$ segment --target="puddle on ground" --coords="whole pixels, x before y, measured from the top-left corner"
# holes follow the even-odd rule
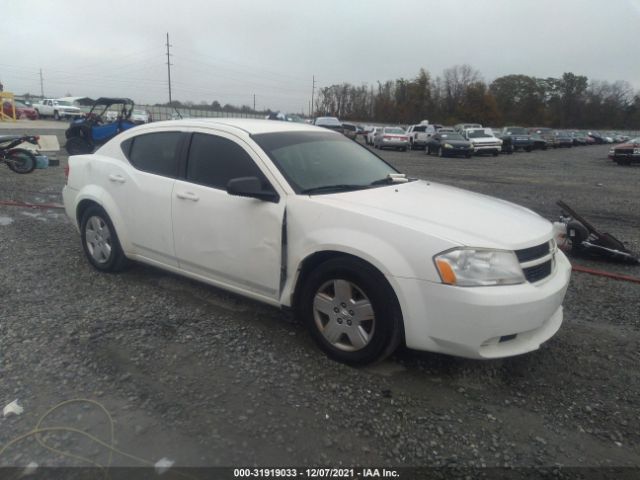
[[[0,226],[6,226],[11,224],[14,220],[10,217],[0,216]]]

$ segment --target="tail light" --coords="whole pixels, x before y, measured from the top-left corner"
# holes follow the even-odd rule
[[[392,138],[390,135],[384,135],[383,138],[388,140]]]

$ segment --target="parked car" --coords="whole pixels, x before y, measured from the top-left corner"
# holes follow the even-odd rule
[[[408,178],[367,149],[337,133],[309,125],[246,119],[196,119],[153,123],[133,128],[112,139],[93,155],[70,156],[63,197],[66,213],[80,233],[82,247],[89,263],[100,272],[119,272],[133,259],[275,306],[292,308],[322,350],[334,359],[352,364],[364,364],[387,356],[402,342],[410,348],[484,359],[516,355],[535,350],[558,331],[563,319],[562,304],[572,269],[564,254],[556,248],[552,224],[530,210],[505,201],[432,182]],[[127,302],[114,296],[111,302]]]
[[[439,157],[452,156],[464,156],[469,159],[473,154],[474,150],[472,144],[459,133],[441,132],[437,132],[428,141],[425,151],[426,154],[436,153]]]
[[[543,138],[546,142],[547,147],[553,147],[554,142],[555,138],[554,131],[552,128],[542,127],[533,127],[528,130],[530,135],[536,134]]]
[[[405,132],[405,130],[399,127],[384,127],[374,135],[374,148],[377,148],[381,150],[385,148],[392,148],[403,151],[406,151],[409,146],[409,139]]]
[[[342,126],[342,133],[348,138],[352,140],[356,140],[357,134],[357,128],[355,125],[347,123],[343,123]]]
[[[640,137],[629,140],[629,141],[625,143],[617,145],[609,150],[609,158],[620,165],[629,165],[632,163],[640,163]]]
[[[514,151],[518,151],[520,149],[524,150],[528,152],[533,149],[533,143],[530,137],[529,133],[526,128],[515,126],[508,126],[503,128],[501,132],[496,136],[504,141],[504,137],[510,137],[512,146]]]
[[[142,124],[151,122],[152,118],[151,114],[148,110],[138,109],[134,108],[131,114],[131,121],[136,124]]]
[[[15,106],[15,115],[16,119],[24,119],[37,120],[39,117],[38,112],[33,108],[28,106],[22,102],[15,100],[12,106],[12,102],[8,101],[3,102],[3,113],[9,117],[13,117]]]
[[[342,132],[342,123],[335,117],[317,117],[314,121],[314,125],[337,131]]]
[[[546,150],[553,147],[553,141],[548,139],[537,133],[530,133],[530,137],[532,144],[532,148],[535,150]]]
[[[566,147],[571,148],[573,145],[573,137],[565,131],[555,131],[554,134],[554,148]]]
[[[600,133],[595,131],[591,131],[586,134],[593,139],[593,143],[597,144],[601,144],[606,143],[604,139]]]
[[[379,133],[382,129],[384,127],[373,127],[373,128],[366,136],[366,143],[373,146],[374,145],[374,141],[375,135]]]
[[[587,145],[587,136],[583,132],[575,131],[571,131],[573,132],[568,132],[571,137],[573,142],[573,146],[578,146]]]
[[[501,152],[503,141],[495,137],[491,129],[477,128],[471,128],[463,131],[462,136],[471,142],[474,153],[479,154],[488,153],[497,156]]]

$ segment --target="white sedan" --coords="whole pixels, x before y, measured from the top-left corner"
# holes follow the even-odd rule
[[[558,331],[563,319],[562,303],[570,276],[570,265],[553,241],[552,224],[526,208],[490,197],[431,182],[407,178],[375,154],[338,133],[305,124],[242,119],[194,119],[146,124],[122,133],[91,155],[70,156],[67,183],[63,191],[66,212],[78,229],[88,261],[99,271],[119,271],[132,259],[162,268],[280,307],[293,307],[320,347],[334,359],[353,364],[369,363],[389,355],[402,342],[411,348],[475,358],[505,357],[535,350]]]

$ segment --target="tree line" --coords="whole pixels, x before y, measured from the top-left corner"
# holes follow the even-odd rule
[[[627,81],[612,82],[591,80],[584,76],[566,72],[559,78],[540,78],[517,74],[502,76],[489,83],[485,82],[479,72],[468,65],[458,65],[444,70],[442,75],[434,78],[422,67],[414,79],[399,78],[393,81],[379,82],[375,86],[365,84],[358,86],[346,83],[321,88],[317,102],[314,106],[315,114],[336,116],[342,120],[367,121],[386,123],[411,124],[427,119],[432,123],[451,125],[462,122],[470,122],[496,126],[502,125],[544,126],[562,128],[640,129],[640,92],[635,92]]]

